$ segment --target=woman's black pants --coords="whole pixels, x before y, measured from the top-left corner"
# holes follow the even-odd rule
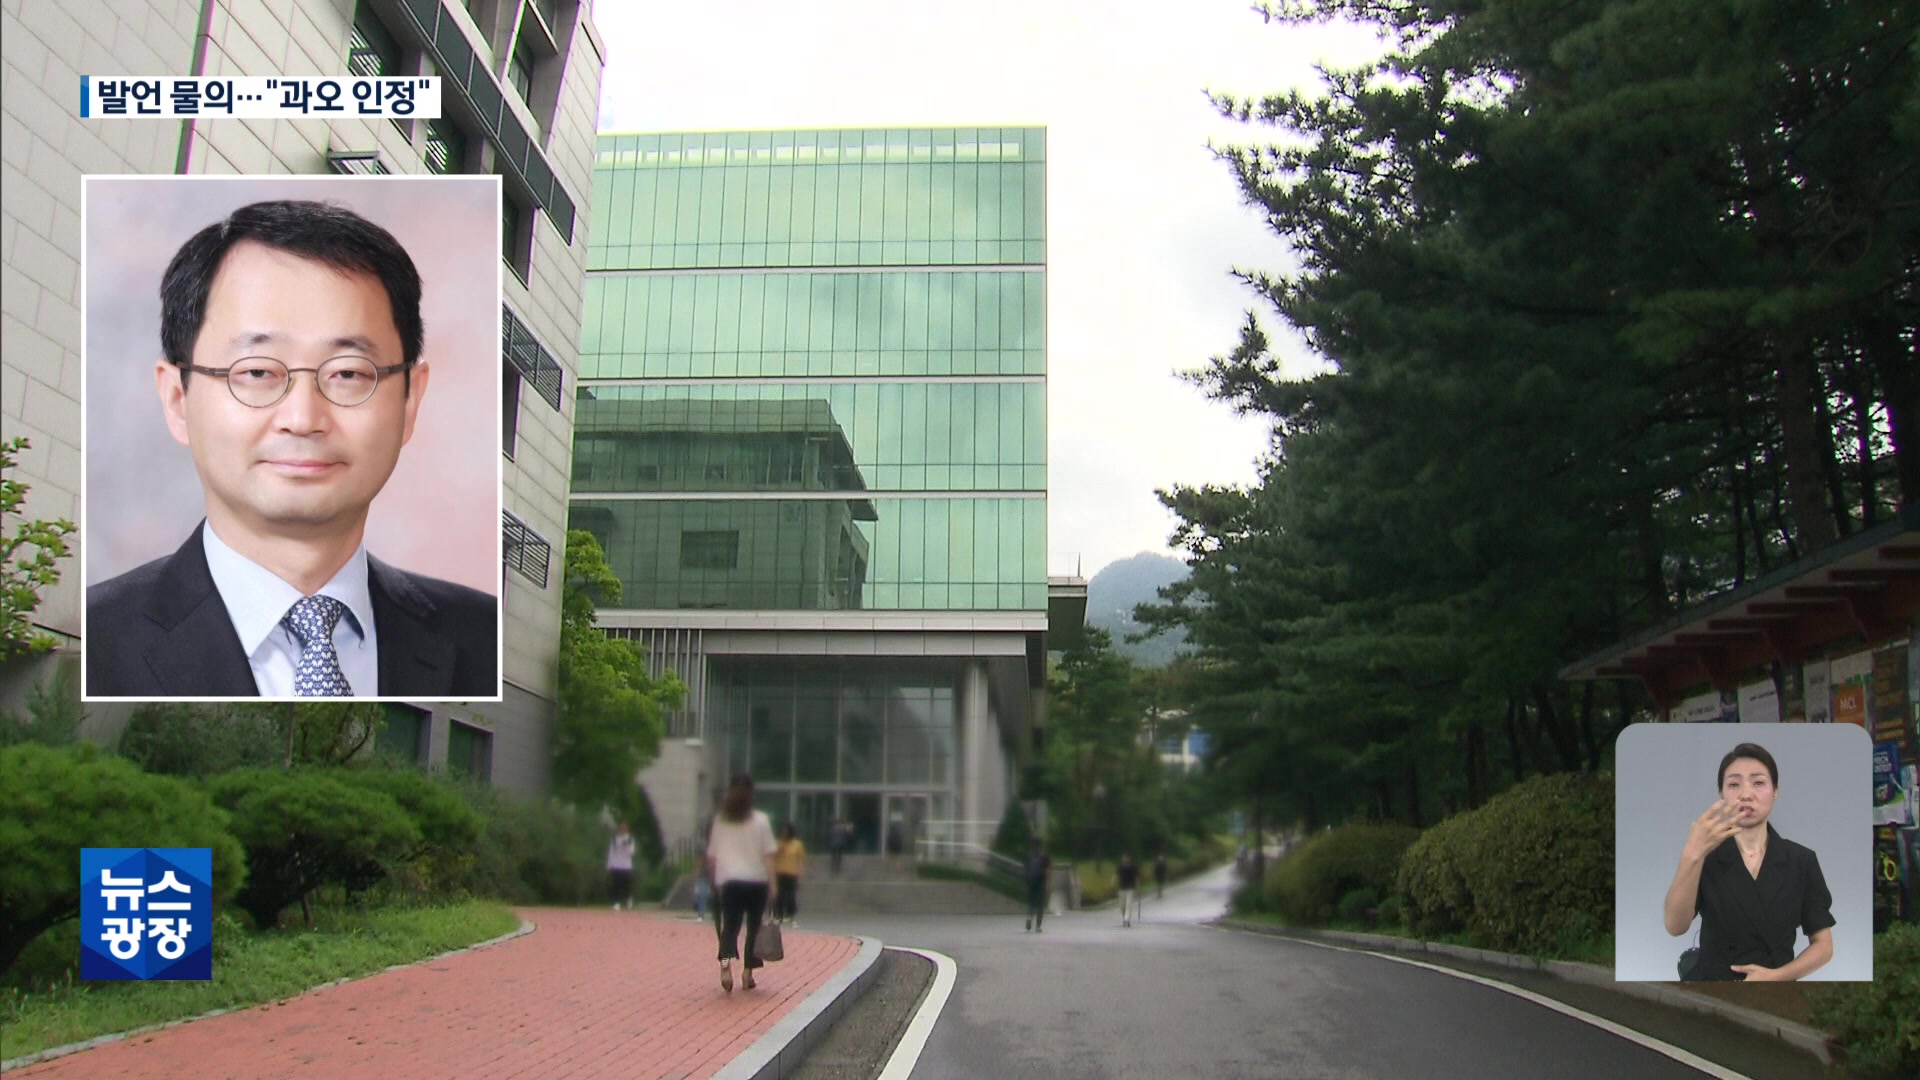
[[[722,919],[718,960],[740,959],[739,939],[743,921],[745,926],[745,966],[750,969],[761,967],[763,962],[754,956],[754,947],[768,904],[770,887],[767,882],[727,881],[721,885],[719,896]]]

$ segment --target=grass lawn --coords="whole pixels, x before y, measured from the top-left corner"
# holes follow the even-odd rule
[[[217,926],[211,982],[68,982],[35,991],[0,986],[0,1027],[6,1031],[5,1054],[9,1060],[70,1043],[200,1015],[214,1010],[240,1008],[293,996],[318,985],[424,959],[500,936],[518,927],[519,919],[504,903],[473,901],[448,906],[375,909],[359,912],[321,908],[315,911],[315,929],[250,934],[227,922]]]

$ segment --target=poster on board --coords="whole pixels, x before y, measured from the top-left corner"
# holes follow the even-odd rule
[[[1850,723],[1863,727],[1867,727],[1867,699],[1873,668],[1873,653],[1865,651],[1833,659],[1831,663],[1830,676],[1832,691],[1832,720],[1837,723]]]
[[[1738,719],[1744,723],[1779,723],[1781,718],[1777,690],[1771,678],[1742,686],[1739,691],[1738,704]]]
[[[1831,717],[1830,704],[1829,663],[1824,658],[1807,663],[1804,668],[1804,681],[1805,691],[1804,700],[1806,722],[1827,723]]]

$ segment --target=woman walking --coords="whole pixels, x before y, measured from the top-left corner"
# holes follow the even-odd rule
[[[776,893],[774,855],[777,847],[769,817],[753,807],[754,784],[750,775],[743,773],[734,776],[711,828],[707,856],[709,872],[717,889],[722,921],[719,946],[722,989],[729,992],[733,989],[732,961],[744,957],[739,950],[740,930],[745,924],[744,988],[755,988],[754,970],[763,965],[753,952],[770,897]]]
[[[774,918],[793,927],[797,914],[797,894],[807,855],[805,845],[798,837],[794,827],[790,821],[783,826],[775,857],[775,867],[778,892],[774,905]]]
[[[609,883],[609,892],[613,910],[619,910],[624,906],[630,909],[632,901],[631,881],[635,848],[635,841],[626,822],[619,822],[615,834],[610,840],[605,862]]]

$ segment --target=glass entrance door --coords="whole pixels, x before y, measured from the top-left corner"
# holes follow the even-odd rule
[[[796,794],[796,807],[794,821],[797,832],[810,853],[826,853],[830,850],[831,828],[835,818],[835,795],[830,792],[801,792]]]
[[[886,796],[886,814],[885,851],[890,856],[917,858],[920,853],[920,841],[925,839],[925,825],[931,818],[931,796],[924,793],[891,793]]]
[[[849,793],[844,796],[844,812],[852,827],[853,837],[850,853],[867,855],[879,853],[882,849],[883,821],[880,795],[868,793]]]

